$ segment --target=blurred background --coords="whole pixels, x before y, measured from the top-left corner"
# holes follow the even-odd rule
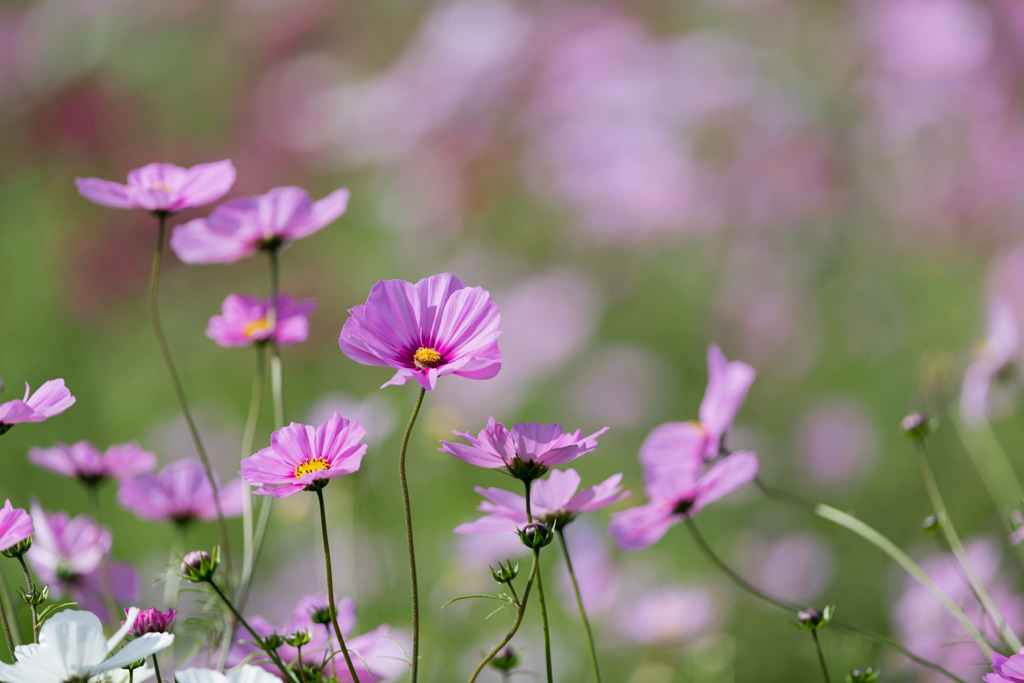
[[[483,621],[493,605],[445,600],[494,588],[486,565],[505,558],[508,546],[452,534],[452,527],[475,517],[476,487],[516,484],[437,452],[437,440],[497,420],[556,422],[588,434],[608,424],[598,450],[573,464],[590,486],[621,470],[632,495],[615,510],[645,502],[637,449],[648,431],[664,421],[694,419],[706,383],[705,348],[714,342],[759,372],[728,444],[757,451],[767,481],[853,512],[906,548],[966,605],[971,601],[936,537],[923,534],[920,521],[931,512],[911,445],[899,432],[900,418],[914,408],[943,418],[932,442],[934,464],[953,517],[1019,634],[1024,627],[1020,566],[1010,554],[1004,523],[1011,511],[992,505],[955,429],[961,378],[984,331],[990,297],[1024,303],[1024,257],[1016,250],[1024,214],[1024,4],[1011,0],[921,0],[629,2],[462,0],[442,2],[291,0],[149,3],[130,0],[8,1],[0,7],[0,316],[2,401],[21,397],[21,385],[63,376],[79,403],[58,419],[14,429],[1,440],[0,493],[22,508],[35,496],[48,510],[86,511],[86,496],[74,483],[27,465],[28,448],[87,439],[101,447],[135,439],[165,462],[193,455],[147,320],[147,286],[156,232],[152,216],[90,205],[74,189],[75,176],[123,180],[129,170],[157,160],[187,166],[230,157],[239,171],[231,198],[296,184],[319,198],[341,186],[352,190],[347,215],[282,253],[282,287],[293,296],[318,300],[308,343],[285,350],[286,418],[313,422],[335,408],[368,424],[370,450],[359,473],[327,488],[340,592],[356,597],[360,633],[384,622],[407,630],[407,581],[397,473],[398,440],[417,393],[413,386],[379,389],[391,371],[357,365],[338,350],[340,326],[379,278],[412,280],[447,270],[489,291],[503,313],[503,372],[485,383],[448,376],[427,398],[409,459],[424,605],[424,681],[464,678],[513,618],[509,610]],[[612,547],[603,510],[569,528],[608,681],[640,683],[820,680],[811,640],[785,616],[743,595],[718,574],[681,527],[648,550],[625,555]],[[748,488],[704,511],[697,520],[712,546],[750,580],[782,598],[810,606],[837,605],[837,618],[893,637],[977,681],[987,659],[872,546]],[[222,478],[236,472],[254,362],[250,351],[218,348],[203,333],[230,292],[268,293],[265,258],[224,266],[185,266],[168,253],[160,297],[166,329],[185,387]],[[301,595],[325,590],[312,497],[296,496],[277,506],[252,611],[282,624]],[[100,492],[117,559],[134,561],[143,573],[144,605],[158,604],[171,533],[118,509],[113,485]],[[850,667],[875,666],[888,681],[935,680],[869,643],[833,630],[821,634],[835,681]],[[552,600],[558,680],[588,680],[583,642],[571,600]],[[1013,461],[1024,444],[1013,367],[1002,365],[992,426]],[[531,609],[517,640],[527,651],[521,680],[539,680],[543,667],[538,616]],[[267,444],[273,416],[267,401],[257,435],[258,448]],[[215,524],[192,529],[195,546],[216,543]],[[208,207],[175,215],[172,225],[207,214]],[[184,643],[198,627],[178,625]]]

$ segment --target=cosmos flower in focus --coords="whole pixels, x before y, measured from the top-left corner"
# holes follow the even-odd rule
[[[271,340],[281,346],[294,345],[305,341],[308,337],[309,327],[307,316],[315,310],[317,303],[313,300],[296,301],[286,294],[279,294],[277,299],[276,322],[272,321],[271,298],[261,299],[255,296],[244,294],[231,294],[222,303],[222,314],[211,317],[205,335],[223,347],[243,347]]]
[[[26,422],[40,422],[63,412],[75,403],[76,399],[65,386],[63,379],[55,379],[46,382],[30,395],[30,387],[26,381],[24,399],[0,403],[0,434],[6,433],[14,424]]]
[[[339,344],[345,355],[362,364],[393,367],[397,373],[382,386],[402,385],[414,378],[424,389],[433,390],[440,375],[454,374],[472,379],[490,379],[500,371],[501,358],[497,343],[500,332],[500,312],[487,291],[479,287],[469,287],[448,272],[423,279],[415,284],[401,280],[381,280],[371,289],[366,304],[353,307],[340,335]]]
[[[234,184],[236,176],[235,168],[229,159],[185,168],[166,163],[153,163],[132,171],[128,174],[127,185],[95,178],[76,178],[76,185],[81,196],[95,203],[115,208],[141,209],[153,212],[171,213],[212,203],[225,195]]]
[[[232,200],[218,206],[208,217],[193,220],[175,228],[169,243],[181,261],[192,264],[231,263],[264,250],[278,250],[292,242],[320,230],[343,214],[347,207],[349,193],[348,189],[339,189],[318,201],[311,201],[306,191],[296,187],[283,187],[273,189],[263,195]]]
[[[169,632],[173,621],[177,614],[177,610],[171,610],[167,612],[162,612],[151,606],[151,608],[144,610],[138,610],[134,608],[125,608],[126,619],[130,617],[133,609],[137,610],[137,617],[130,627],[130,635],[138,637],[147,633],[165,633]],[[125,621],[120,625],[125,626],[129,623]]]

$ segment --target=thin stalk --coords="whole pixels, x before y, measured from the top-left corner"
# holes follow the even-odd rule
[[[168,565],[171,569],[168,573],[164,590],[164,602],[172,609],[177,609],[180,581],[180,575],[176,569],[180,564],[181,558],[184,557],[187,538],[187,524],[181,523],[175,523],[171,549]]]
[[[299,676],[302,683],[307,683],[306,678],[305,672],[305,668],[303,664],[301,652],[301,645],[296,645],[297,653],[297,664],[299,671]]]
[[[294,672],[282,662],[280,658],[274,650],[264,647],[262,639],[252,628],[244,618],[238,611],[224,592],[210,579],[205,581],[210,585],[213,590],[229,609],[238,621],[252,637],[255,644],[267,653],[273,663],[284,675],[286,679],[294,683],[298,683]]]
[[[0,598],[0,623],[13,662],[17,662],[17,658],[15,652],[15,647],[7,617],[6,603]]]
[[[156,212],[158,220],[158,238],[153,263],[149,297],[151,317],[154,330],[159,349],[170,378],[175,396],[188,427],[198,455],[214,493],[214,500],[226,571],[229,577],[231,573],[231,556],[227,526],[219,501],[217,484],[201,437],[190,412],[183,388],[173,362],[161,325],[158,309],[158,291],[162,259],[163,247],[165,239],[167,211]]]
[[[271,279],[271,301],[269,313],[270,317],[269,323],[273,332],[270,341],[272,351],[270,363],[271,371],[271,381],[273,397],[275,420],[275,428],[280,429],[284,427],[283,373],[282,366],[281,350],[276,338],[276,325],[278,314],[278,298],[280,290],[280,272],[278,258],[278,248],[272,248],[268,250],[269,255]]]
[[[14,606],[15,604],[10,593],[6,578],[0,572],[0,598],[2,598],[2,602],[0,602],[0,610],[4,619],[9,618],[6,610],[8,605],[12,610],[10,617],[12,617],[17,627],[17,610]],[[14,646],[23,644],[20,629],[16,628],[12,631]]]
[[[547,683],[552,683],[553,679],[549,624],[547,615],[546,604],[542,581],[542,573],[539,567],[539,549],[535,549],[535,563],[538,567],[536,577],[538,599],[540,608],[544,640]],[[528,524],[533,522],[531,503],[531,496],[532,480],[528,479],[523,481],[525,486],[525,504]]]
[[[411,432],[421,407],[425,392],[425,388],[421,388],[414,408],[402,438],[399,460],[399,470],[401,485],[410,569],[412,625],[413,633],[413,643],[411,677],[412,683],[416,683],[418,675],[419,653],[419,612],[418,589],[411,510],[406,473],[406,453]]]
[[[698,530],[692,519],[687,518],[687,527],[702,552],[734,583],[755,597],[791,614],[798,612],[799,608],[782,600],[772,597],[747,581],[733,570],[712,550]],[[958,683],[967,683],[962,679],[956,676],[939,665],[916,654],[894,641],[878,634],[832,618],[829,623],[830,627],[856,634],[890,649],[923,666],[933,670]]]
[[[955,529],[943,500],[929,460],[928,454],[923,439],[917,438],[915,443],[926,489],[944,537],[961,568],[973,592],[1001,634],[1003,642],[1014,651],[1021,650],[1022,643],[1008,626],[1004,617],[996,605],[970,559]]]
[[[110,572],[108,556],[104,555],[100,558],[99,572],[103,598],[112,620],[117,620],[119,615]],[[86,484],[91,515],[98,525],[100,518],[100,506],[97,485],[93,482]]]
[[[816,648],[818,658],[823,674],[826,683],[831,683],[831,681],[826,664],[823,653],[817,633],[817,630],[811,630],[811,634]]]
[[[497,654],[514,636],[521,624],[528,600],[529,594],[534,581],[538,574],[538,563],[539,551],[534,549],[534,560],[526,586],[523,593],[523,597],[521,601],[517,603],[517,612],[513,623],[509,630],[500,642],[492,648],[476,668],[469,679],[468,683],[474,683],[481,672],[485,667]]]
[[[152,659],[154,667],[154,671],[157,683],[162,683],[162,679],[158,662],[156,654],[152,654]]]
[[[358,675],[345,645],[342,633],[337,620],[337,611],[334,594],[332,569],[327,527],[326,515],[322,489],[318,486],[315,490],[318,498],[325,558],[327,587],[331,619],[334,631],[337,638],[354,683],[359,683]]]
[[[266,361],[265,344],[257,343],[255,347],[256,353],[256,365],[249,409],[241,443],[241,458],[251,457],[265,381],[265,371]],[[239,597],[247,595],[252,578],[254,559],[254,548],[257,544],[253,526],[253,506],[252,487],[244,483],[243,508],[243,563],[239,589]],[[244,602],[240,601],[244,610]]]
[[[27,593],[35,594],[36,588],[23,555],[18,555],[17,558],[22,568],[26,582],[26,589]],[[41,624],[39,619],[37,607],[34,602],[29,602],[32,618],[33,642],[38,643],[39,635],[39,631]]]
[[[563,528],[558,526],[557,533],[573,588],[584,631],[586,637],[591,666],[596,683],[600,683],[601,681],[594,643],[589,621],[586,614],[576,577],[573,568],[565,540]]]

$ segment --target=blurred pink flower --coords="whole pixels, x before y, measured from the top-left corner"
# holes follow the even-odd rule
[[[402,385],[414,378],[424,389],[433,390],[440,375],[454,374],[472,379],[488,379],[500,372],[501,358],[496,339],[500,333],[500,313],[487,292],[479,287],[468,287],[449,272],[423,279],[415,284],[400,280],[380,280],[371,290],[366,303],[352,308],[341,332],[339,344],[344,354],[361,364],[387,366],[397,369],[395,375],[382,386]]]
[[[86,440],[70,445],[59,443],[48,449],[35,447],[29,450],[29,459],[33,464],[65,476],[75,478],[89,485],[97,484],[111,478],[121,480],[127,479],[153,470],[156,465],[156,457],[153,453],[143,450],[137,443],[114,444],[102,452]]]
[[[982,678],[987,683],[1024,683],[1024,647],[1020,653],[1006,657],[996,652],[991,653],[992,672]]]
[[[960,403],[961,415],[969,425],[976,426],[989,418],[991,413],[990,394],[991,388],[1018,357],[1020,350],[1019,330],[1014,310],[1010,303],[999,297],[989,301],[986,337],[976,348],[974,358],[965,371],[961,388]]]
[[[76,399],[65,386],[63,379],[54,379],[46,382],[30,395],[30,387],[26,381],[24,399],[0,403],[0,434],[6,433],[14,424],[26,422],[40,422],[63,412],[75,403]]]
[[[531,511],[534,519],[551,527],[563,528],[581,513],[596,510],[622,500],[630,492],[621,490],[622,474],[616,474],[596,486],[579,490],[581,478],[574,469],[551,471],[547,479],[538,479],[531,484]],[[455,528],[455,533],[470,534],[493,534],[510,533],[527,524],[526,502],[524,497],[498,488],[475,487],[475,491],[487,499],[478,506],[478,510],[487,513],[476,521],[462,524]]]
[[[218,517],[211,486],[203,467],[197,460],[189,458],[170,463],[155,473],[146,473],[134,478],[123,480],[118,488],[118,501],[121,506],[145,521],[172,522],[183,525],[195,520],[213,521]],[[244,491],[240,480],[234,479],[225,485],[218,485],[217,489],[221,512],[227,518],[239,516],[242,512]]]
[[[49,585],[53,597],[69,595],[87,610],[109,619],[117,616],[108,613],[100,572],[109,571],[114,601],[130,604],[138,599],[139,576],[131,565],[108,561],[107,556],[112,546],[112,538],[109,530],[83,514],[70,519],[66,513],[46,513],[34,501],[30,507],[35,532],[32,545],[26,557],[43,583]]]
[[[615,631],[629,641],[644,645],[676,645],[705,635],[714,628],[719,618],[719,608],[713,595],[707,589],[697,586],[671,586],[652,589],[634,597],[615,613]]]
[[[128,185],[94,178],[75,178],[80,195],[95,203],[116,208],[137,208],[160,213],[173,213],[187,208],[205,205],[223,197],[234,184],[236,173],[230,159],[186,168],[164,163],[154,163],[132,171],[128,175]]]
[[[752,582],[767,593],[793,603],[806,604],[818,597],[828,586],[834,575],[835,557],[829,545],[820,537],[811,533],[799,532],[778,536],[768,536],[755,532],[752,539],[746,535],[743,539],[741,563],[744,569],[743,573],[752,577]]]
[[[315,428],[295,422],[271,434],[271,446],[241,460],[240,474],[245,482],[257,488],[254,493],[272,495],[279,498],[289,496],[304,490],[317,490],[326,485],[330,479],[348,475],[358,470],[368,446],[360,442],[365,433],[358,420],[349,421],[336,412],[328,421]]]
[[[706,390],[699,409],[699,423],[706,435],[704,457],[709,460],[718,457],[723,446],[722,441],[725,434],[731,426],[733,419],[744,401],[750,386],[756,376],[755,369],[740,361],[728,362],[718,345],[711,345],[707,352],[707,362],[709,378]]]
[[[340,189],[313,203],[306,191],[296,187],[279,187],[262,195],[232,200],[220,205],[207,217],[190,221],[175,228],[169,243],[181,261],[193,264],[230,263],[264,250],[280,249],[292,242],[320,230],[343,214],[348,206],[349,190]]]
[[[5,551],[12,548],[33,535],[33,525],[31,517],[24,509],[14,508],[8,498],[0,512],[0,551]]]
[[[560,424],[516,423],[509,429],[491,417],[486,428],[475,437],[468,433],[453,432],[467,441],[468,445],[442,441],[439,450],[477,466],[495,469],[505,469],[513,476],[534,479],[542,475],[550,467],[566,463],[597,448],[597,437],[607,431],[608,426],[584,438],[580,430],[564,433]]]
[[[813,406],[801,416],[797,426],[795,440],[806,472],[818,482],[848,488],[865,478],[878,454],[879,440],[875,424],[863,405],[850,398],[814,398]]]
[[[751,452],[735,452],[721,459],[702,474],[707,439],[704,430],[697,423],[666,423],[652,431],[641,445],[640,460],[644,470],[645,485],[651,502],[643,506],[630,509],[614,514],[608,530],[622,550],[634,550],[647,547],[660,539],[672,525],[699,512],[706,505],[715,501],[756,477],[758,466],[757,457]]]
[[[299,344],[308,338],[309,325],[307,317],[317,306],[314,300],[294,300],[288,294],[278,294],[276,317],[276,323],[271,322],[271,298],[262,299],[248,294],[231,294],[222,303],[222,314],[211,317],[206,332],[207,337],[224,347],[243,347],[270,340],[282,346]]]

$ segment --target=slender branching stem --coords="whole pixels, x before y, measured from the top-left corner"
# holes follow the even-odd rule
[[[252,579],[255,554],[254,549],[258,544],[254,528],[252,487],[244,483],[243,510],[243,563],[238,595],[240,608],[244,610],[246,599]],[[266,352],[264,343],[257,343],[255,347],[256,355],[256,364],[249,408],[241,445],[241,458],[252,456],[253,446],[265,381]]]
[[[359,679],[353,662],[346,647],[337,618],[337,611],[333,583],[333,577],[325,508],[322,490],[320,486],[314,485],[318,500],[325,557],[326,575],[331,622],[341,650],[353,679],[354,683],[359,683]]]
[[[155,676],[157,683],[162,683],[162,678],[156,654],[152,654],[152,658],[154,669]]]
[[[540,568],[539,549],[535,549],[535,564],[537,568],[536,579],[538,599],[541,615],[545,652],[545,659],[547,683],[553,683],[553,673],[550,638],[550,632],[542,580],[542,572]],[[531,503],[531,497],[532,479],[524,479],[525,491],[525,504],[528,524],[533,522]]]
[[[825,681],[825,683],[831,683],[831,679],[828,671],[823,652],[817,633],[817,629],[810,631],[814,642],[818,658]]]
[[[221,507],[218,494],[218,487],[202,440],[189,408],[181,382],[172,359],[161,325],[158,308],[158,291],[165,237],[167,212],[161,211],[156,213],[158,220],[158,237],[153,264],[149,296],[151,318],[158,346],[170,378],[175,395],[214,495],[214,501],[227,575],[231,576],[231,558],[228,529]]]
[[[563,527],[557,527],[557,533],[573,588],[582,624],[587,642],[588,651],[592,670],[596,683],[600,683],[601,679],[592,632],[585,610],[578,584],[573,568],[564,535]]]
[[[474,683],[479,675],[485,667],[497,654],[502,648],[510,642],[520,627],[533,583],[537,575],[539,551],[534,549],[534,559],[526,586],[523,592],[522,600],[517,603],[517,612],[513,623],[506,635],[487,654],[479,664],[470,677],[468,683]]]
[[[27,594],[35,594],[37,590],[26,562],[23,554],[16,556],[22,568],[25,577]],[[39,635],[39,630],[41,625],[37,607],[34,601],[30,601],[29,604],[32,617],[33,642],[38,643]]]
[[[0,625],[2,628],[5,640],[12,659],[12,661],[17,661],[14,644],[8,620],[7,609],[6,603],[0,598]],[[9,596],[7,602],[10,602]]]
[[[409,561],[411,589],[411,617],[413,633],[412,661],[411,663],[412,683],[416,683],[418,675],[420,635],[419,622],[418,580],[417,578],[411,508],[406,473],[406,455],[411,432],[420,410],[426,390],[421,388],[414,408],[404,433],[399,456],[399,472],[401,485]]]
[[[273,663],[284,675],[287,680],[297,683],[297,679],[293,671],[282,662],[278,654],[272,649],[266,647],[263,640],[247,622],[224,592],[220,589],[212,579],[207,579],[206,581],[231,612],[239,624],[243,626],[253,639],[255,645],[267,653]]]

